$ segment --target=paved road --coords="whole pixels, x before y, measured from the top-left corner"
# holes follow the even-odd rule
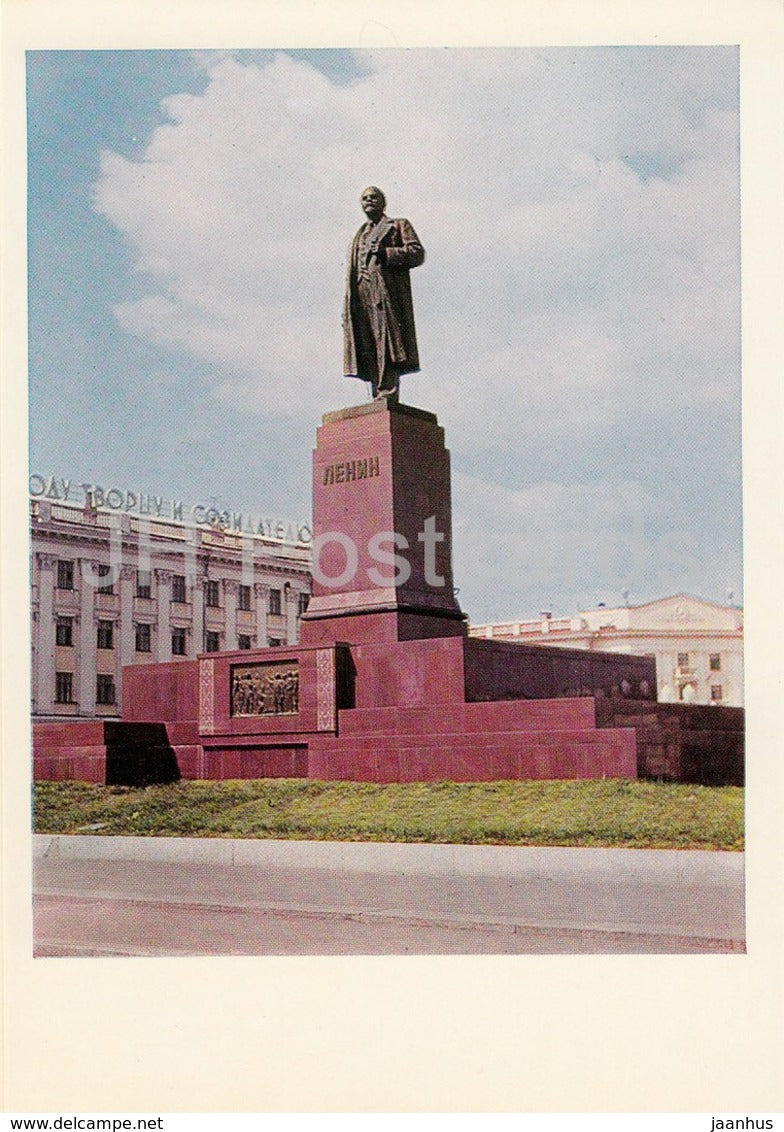
[[[395,875],[383,871],[365,872],[207,862],[103,860],[43,856],[34,861],[35,951],[36,956],[434,954],[743,952],[744,931],[743,889],[736,877],[674,881],[603,872],[580,875]]]

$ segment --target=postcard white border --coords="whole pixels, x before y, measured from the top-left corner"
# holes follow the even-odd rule
[[[6,1111],[239,1112],[456,1112],[782,1111],[782,1099],[782,768],[779,715],[781,699],[781,375],[782,359],[781,70],[784,10],[778,0],[728,0],[708,5],[690,0],[455,3],[262,0],[207,2],[6,0],[3,4],[4,210],[2,429],[2,662],[4,791],[5,1103]],[[25,179],[24,50],[45,48],[507,45],[740,43],[742,108],[745,607],[748,728],[748,956],[429,957],[106,960],[32,960],[30,911],[28,601],[26,479]]]

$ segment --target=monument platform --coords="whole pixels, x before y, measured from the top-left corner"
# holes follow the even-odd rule
[[[202,655],[197,661],[129,667],[124,672],[126,699],[123,728],[139,728],[153,714],[162,721],[182,778],[306,777],[379,781],[451,780],[464,781],[503,778],[637,777],[637,747],[634,727],[596,726],[596,697],[611,698],[617,678],[634,681],[636,695],[651,677],[651,663],[643,658],[622,658],[623,669],[574,651],[553,657],[548,650],[499,646],[510,662],[503,669],[503,685],[493,686],[493,668],[484,664],[493,644],[464,637],[380,645],[303,646]],[[592,668],[599,683],[593,696],[580,695],[580,685],[563,682],[588,678]],[[513,689],[518,699],[495,697]]]
[[[314,595],[301,621],[300,645],[204,654],[195,659],[124,668],[122,722],[37,724],[34,728],[35,777],[137,783],[159,780],[282,777],[395,781],[655,777],[715,784],[743,781],[743,711],[656,703],[655,659],[469,638],[453,585],[450,466],[443,431],[432,413],[382,400],[324,416],[313,458]]]

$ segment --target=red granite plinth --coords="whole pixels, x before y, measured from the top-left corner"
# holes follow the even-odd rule
[[[484,734],[497,738],[502,733],[529,734],[533,733],[593,731],[596,727],[595,699],[586,697],[570,699],[439,705],[410,708],[367,708],[340,712],[339,735],[345,742],[384,736],[403,735],[430,742],[446,733],[468,739]]]
[[[204,778],[215,779],[300,778],[308,776],[308,746],[304,743],[285,745],[263,746],[232,745],[210,746],[204,749]]]
[[[384,782],[403,781],[594,778],[647,776],[711,783],[743,781],[743,712],[730,709],[656,704],[656,662],[648,658],[468,638],[452,582],[449,454],[435,416],[412,407],[378,402],[325,415],[314,455],[314,594],[301,623],[301,645],[203,655],[194,660],[124,668],[124,722],[43,724],[34,727],[35,777],[117,782],[170,771],[189,779],[300,777]],[[297,695],[275,701],[270,679],[293,680],[296,671]],[[401,562],[381,561],[394,550],[404,558],[408,574],[400,578]]]
[[[430,640],[443,637],[464,638],[466,630],[464,620],[432,614],[410,613],[397,610],[390,610],[385,612],[350,614],[314,618],[306,621],[306,613],[301,624],[301,638],[310,645],[320,645],[327,646],[351,640],[352,645],[367,644],[394,643],[399,641]]]
[[[697,783],[712,786],[732,785],[743,786],[745,778],[744,765],[744,711],[740,708],[678,703],[637,702],[612,697],[597,704],[597,722],[600,727],[631,727],[636,732],[639,776],[665,781]]]
[[[171,782],[180,777],[176,754],[169,743],[166,726],[158,722],[77,721],[69,723],[42,722],[33,724],[33,773],[35,781],[56,780],[77,780],[100,784],[145,785],[155,782]]]
[[[324,415],[313,459],[313,522],[315,563],[312,596],[300,627],[303,644],[328,644],[336,641],[375,642],[465,635],[465,620],[454,595],[451,555],[451,502],[450,463],[443,432],[434,415],[408,406],[380,401]]]
[[[428,781],[476,781],[530,779],[563,779],[619,777],[636,778],[636,745],[634,731],[630,729],[561,731],[549,728],[541,731],[482,732],[478,728],[471,734],[453,733],[445,713],[438,736],[396,732],[361,737],[321,738],[311,743],[308,773],[311,778],[387,782]]]
[[[198,660],[179,660],[151,665],[132,665],[123,667],[123,708],[122,715],[124,721],[195,721],[198,716]]]
[[[351,655],[356,671],[356,707],[412,707],[446,703],[457,706],[467,702],[534,700],[550,700],[563,697],[628,695],[640,700],[654,700],[656,685],[655,661],[651,658],[589,653],[583,650],[521,645],[463,637],[426,640],[351,644]]]
[[[51,781],[77,780],[100,784],[105,783],[106,769],[106,748],[103,721],[73,721],[67,722],[36,723],[33,727],[33,771],[35,781]]]
[[[204,655],[197,661],[125,669],[133,678],[132,710],[142,715],[144,704],[154,704],[158,722],[69,722],[34,725],[35,777],[109,782],[112,759],[116,776],[124,763],[148,763],[160,747],[162,726],[182,779],[301,777],[387,782],[402,781],[647,777],[714,784],[743,782],[743,710],[659,703],[640,691],[656,681],[651,659],[592,655],[578,651],[509,645],[457,637],[368,645],[296,647]],[[304,688],[296,711],[275,716],[237,716],[231,701],[232,675],[236,667],[297,662]],[[622,685],[630,691],[627,699],[613,690]],[[583,689],[590,679],[597,683],[589,696]]]

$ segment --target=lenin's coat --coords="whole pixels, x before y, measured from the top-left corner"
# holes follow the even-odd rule
[[[407,219],[393,219],[383,216],[374,235],[385,252],[385,262],[371,265],[376,273],[381,332],[386,339],[388,358],[400,374],[415,372],[420,369],[415,329],[409,269],[418,266],[424,261],[425,253],[413,227]],[[369,222],[360,228],[354,238],[349,253],[343,320],[344,334],[344,375],[371,380],[367,359],[363,358],[358,350],[357,320],[360,316],[357,294],[358,257],[361,234],[374,226]]]

